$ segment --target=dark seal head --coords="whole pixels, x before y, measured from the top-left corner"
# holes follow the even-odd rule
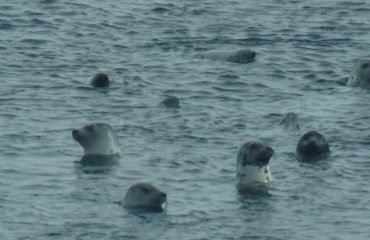
[[[249,49],[242,49],[238,51],[234,53],[236,54],[231,54],[228,60],[228,61],[236,63],[248,63],[254,60],[256,55],[256,52]]]
[[[91,79],[90,83],[93,87],[98,88],[104,88],[109,87],[110,83],[110,81],[108,77],[105,73],[100,73],[102,72],[95,74],[93,78]]]
[[[162,206],[166,203],[167,199],[167,195],[155,187],[148,183],[138,183],[131,186],[128,190],[123,200],[123,206],[129,208],[136,208],[152,210],[162,210]]]
[[[180,102],[178,98],[174,96],[169,96],[167,97],[163,100],[160,102],[160,106],[163,106],[169,108],[179,108],[180,106],[179,107],[179,102]]]
[[[309,131],[302,135],[298,142],[296,149],[296,152],[297,156],[300,160],[310,162],[315,161],[326,158],[329,154],[330,151],[328,142],[322,134],[316,131]]]

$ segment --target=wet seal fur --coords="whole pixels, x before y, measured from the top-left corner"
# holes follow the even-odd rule
[[[119,141],[115,131],[110,125],[103,123],[93,123],[85,126],[79,129],[72,130],[72,137],[83,147],[84,151],[84,155],[83,159],[89,159],[87,158],[96,159],[101,159],[108,158],[116,156],[120,154]]]
[[[272,148],[258,141],[249,141],[240,147],[237,157],[236,170],[235,181],[237,190],[241,193],[246,192],[252,190],[257,190],[261,188],[266,188],[271,183],[273,179],[268,165],[271,158],[274,152]]]
[[[296,154],[298,159],[302,161],[308,162],[312,162],[326,158],[327,158],[330,152],[329,145],[327,141],[324,136],[320,133],[316,131],[308,131],[301,136],[296,147]]]
[[[167,201],[167,194],[161,191],[152,185],[148,183],[138,183],[131,186],[126,193],[124,198],[121,204],[126,208],[143,210],[152,211],[163,211],[163,205],[166,205]]]
[[[93,87],[98,88],[106,88],[110,86],[110,81],[108,77],[105,73],[100,72],[96,74],[95,74],[91,80],[90,79],[90,83]]]
[[[355,87],[359,86],[362,88],[370,90],[370,59],[360,59],[356,61],[355,61],[354,65],[353,65],[351,77],[349,79],[347,83],[348,86],[351,86]]]
[[[177,108],[181,107],[179,105],[180,102],[179,99],[175,96],[168,96],[163,100],[161,101],[159,105],[167,108]]]
[[[282,119],[279,124],[281,126],[286,130],[295,131],[300,129],[300,127],[298,123],[298,116],[296,113],[292,112],[285,113]]]
[[[239,50],[215,50],[207,52],[201,55],[202,58],[217,60],[226,61],[234,63],[249,63],[253,61],[254,61],[256,54],[257,53],[249,49],[241,49]]]

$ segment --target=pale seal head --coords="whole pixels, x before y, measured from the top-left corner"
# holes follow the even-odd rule
[[[122,203],[124,207],[132,208],[136,208],[152,210],[162,210],[162,206],[166,203],[167,199],[167,195],[155,187],[148,183],[138,183],[131,186],[126,193]]]
[[[370,59],[361,59],[356,61],[353,67],[352,71],[352,75],[349,80],[347,84],[349,86],[360,86],[361,88],[368,89],[370,90]]]
[[[319,160],[327,157],[328,156],[330,151],[328,142],[322,134],[316,131],[309,131],[302,135],[298,142],[296,149],[296,154],[299,159],[300,160],[310,162]]]
[[[236,182],[236,187],[240,193],[241,192],[252,190],[261,186],[264,187],[272,181],[272,176],[268,165],[271,158],[274,152],[272,148],[258,141],[249,141],[240,147],[237,157],[236,172],[235,180]]]
[[[119,143],[118,138],[114,130],[110,125],[103,123],[92,123],[81,128],[72,130],[72,135],[75,140],[83,147],[85,155],[109,156],[116,155],[120,154]]]
[[[285,114],[279,124],[281,126],[285,129],[283,130],[290,130],[294,131],[295,130],[299,130],[300,128],[299,124],[298,123],[298,115],[296,113],[292,112],[289,112]]]
[[[177,108],[181,107],[179,105],[180,102],[179,99],[175,96],[167,96],[165,99],[160,102],[160,106],[163,106],[167,108]]]
[[[95,74],[93,78],[91,79],[90,83],[93,87],[100,88],[104,88],[109,87],[110,83],[110,81],[108,77],[105,73],[99,72],[100,73]]]

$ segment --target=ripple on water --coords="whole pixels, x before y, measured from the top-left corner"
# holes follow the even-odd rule
[[[262,2],[235,1],[231,4],[210,1],[168,2],[128,1],[124,2],[41,0],[27,3],[2,1],[0,27],[1,76],[0,119],[1,132],[0,145],[0,179],[1,239],[49,239],[53,237],[64,239],[277,239],[368,239],[369,200],[369,141],[368,114],[369,92],[358,88],[349,88],[336,82],[349,77],[353,59],[365,56],[370,32],[367,23],[370,6],[366,1],[315,0],[311,2],[266,0]],[[270,165],[275,181],[268,194],[241,196],[237,194],[233,180],[238,147],[249,139],[260,139],[271,145],[275,153]],[[120,138],[122,154],[115,164],[94,166],[81,164],[83,149],[72,139],[71,130],[91,122],[108,122],[115,128]],[[125,210],[119,203],[129,186],[140,181],[150,182],[164,190],[168,196],[168,207],[163,213],[135,214]],[[313,164],[298,162],[295,156],[295,147],[301,133],[312,129],[320,130],[327,137],[332,151],[329,159]],[[257,52],[256,61],[243,65],[197,58],[204,51],[249,48]],[[298,114],[301,130],[294,133],[285,132],[278,127],[282,114],[293,111]],[[112,88],[101,90],[92,88],[88,81],[98,71],[106,72],[112,80]],[[179,96],[181,108],[177,109],[158,108],[158,103],[167,95]]]

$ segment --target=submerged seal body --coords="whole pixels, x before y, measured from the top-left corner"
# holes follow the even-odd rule
[[[289,112],[285,114],[279,124],[281,126],[285,129],[283,130],[291,130],[293,131],[301,129],[298,123],[298,115],[296,113],[292,112]]]
[[[236,63],[248,63],[253,61],[256,55],[257,54],[253,51],[249,49],[243,49],[239,50],[216,50],[207,52],[202,55],[203,58],[218,60],[226,61]]]
[[[100,88],[104,88],[109,87],[110,83],[110,81],[108,77],[105,73],[100,72],[96,74],[95,74],[91,80],[90,79],[90,83],[93,87]]]
[[[365,89],[369,89],[370,91],[370,59],[361,59],[356,61],[352,69],[352,73],[350,78],[348,82],[347,83],[348,86],[359,86]]]
[[[81,128],[72,130],[72,135],[75,140],[83,147],[85,155],[89,155],[108,156],[117,155],[120,153],[119,144],[118,138],[114,130],[110,125],[103,123],[92,123]]]
[[[178,108],[180,107],[179,104],[180,103],[179,99],[175,96],[168,96],[163,100],[161,101],[159,105],[167,108]]]
[[[135,208],[158,209],[162,209],[162,205],[166,203],[167,199],[167,195],[155,187],[148,183],[138,183],[131,186],[126,193],[122,203],[124,207]]]
[[[247,191],[256,187],[267,186],[272,180],[272,176],[268,165],[271,158],[274,152],[273,149],[258,141],[249,141],[240,147],[237,157],[236,170],[236,174],[235,178],[236,186],[239,192]]]
[[[327,157],[328,156],[330,151],[328,142],[322,134],[316,131],[309,131],[302,135],[298,142],[296,149],[296,154],[299,159],[300,160],[310,162],[322,159]]]

